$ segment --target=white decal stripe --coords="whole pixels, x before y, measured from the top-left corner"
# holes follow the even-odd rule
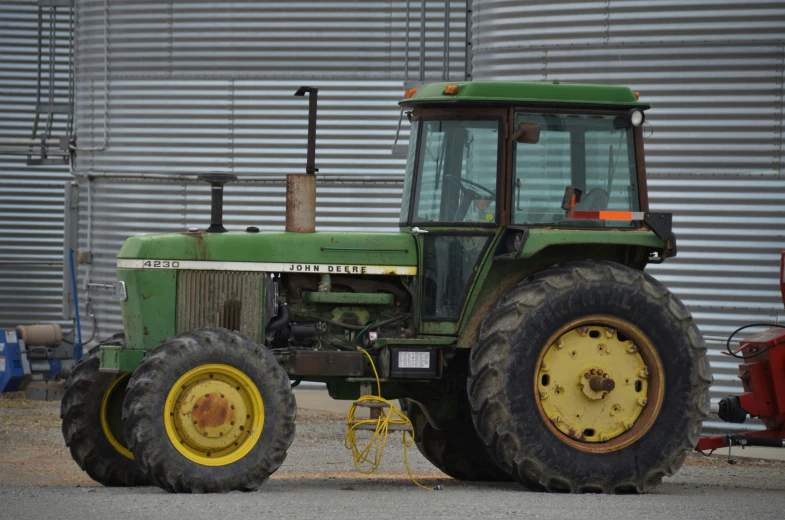
[[[260,262],[234,262],[212,261],[124,259],[117,259],[117,269],[161,269],[194,270],[238,271],[253,272],[271,272],[282,273],[289,272],[327,274],[340,274],[359,275],[366,274],[389,275],[416,275],[418,269],[413,266],[391,266],[369,265],[335,264],[270,263]]]

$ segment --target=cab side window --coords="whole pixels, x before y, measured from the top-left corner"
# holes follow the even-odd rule
[[[531,225],[573,225],[583,227],[627,227],[638,224],[628,221],[568,220],[561,206],[565,188],[571,186],[582,190],[583,198],[575,209],[589,211],[611,210],[620,211],[638,211],[639,203],[632,128],[624,117],[600,115],[569,115],[538,113],[519,113],[516,117],[516,128],[521,122],[539,124],[540,136],[537,144],[514,142],[513,223]]]

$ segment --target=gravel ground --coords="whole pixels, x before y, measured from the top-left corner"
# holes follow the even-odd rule
[[[422,491],[409,481],[403,463],[400,436],[392,436],[379,472],[366,477],[355,472],[348,452],[343,448],[344,418],[335,414],[301,409],[298,416],[297,434],[284,466],[257,492],[220,495],[169,495],[156,488],[104,488],[94,483],[74,464],[61,438],[57,404],[15,400],[0,400],[0,520],[36,518],[79,519],[133,518],[170,520],[212,518],[362,519],[399,516],[414,518],[508,518],[575,519],[685,518],[696,519],[785,518],[785,463],[749,460],[730,466],[721,458],[690,457],[681,471],[650,494],[637,496],[557,495],[524,491],[516,484],[471,484],[454,481],[434,468],[414,449],[409,451],[410,465],[417,478],[429,486],[440,482],[444,490],[437,492]]]

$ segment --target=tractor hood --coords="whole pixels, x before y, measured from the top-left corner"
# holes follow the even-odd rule
[[[131,262],[127,260],[146,260],[214,262],[238,262],[286,264],[280,270],[312,271],[313,264],[328,266],[416,266],[417,258],[414,236],[404,233],[357,233],[335,232],[303,233],[271,232],[229,232],[225,233],[186,233],[138,236],[127,239],[118,255],[118,267],[125,268],[165,267],[161,265],[143,265],[147,262]],[[241,266],[233,266],[238,270],[243,270]],[[368,270],[366,274],[372,274],[375,270]],[[176,269],[178,265],[166,265]]]

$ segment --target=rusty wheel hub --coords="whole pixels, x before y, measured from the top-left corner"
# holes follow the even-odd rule
[[[550,428],[561,436],[568,443],[587,451],[612,451],[632,442],[646,431],[651,424],[652,417],[662,398],[659,381],[660,370],[653,347],[634,327],[610,317],[603,317],[594,322],[575,323],[559,332],[542,352],[536,372],[536,394],[539,409]],[[650,368],[656,369],[656,389],[651,388]],[[652,407],[648,401],[653,395],[658,401]]]
[[[223,381],[210,380],[193,385],[183,393],[176,407],[177,427],[182,432],[184,440],[193,447],[205,451],[220,451],[229,447],[242,437],[247,413],[246,406],[238,390]],[[241,422],[236,418],[241,417]]]
[[[164,413],[167,434],[175,448],[187,458],[202,465],[217,466],[230,464],[244,457],[258,441],[264,425],[264,405],[258,388],[243,371],[227,365],[214,364],[199,366],[182,375],[172,388],[167,398]]]

